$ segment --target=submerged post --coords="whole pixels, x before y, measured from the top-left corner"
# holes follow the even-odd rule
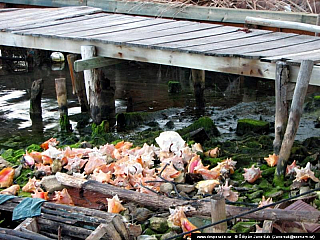
[[[226,219],[226,213],[225,200],[223,196],[218,194],[211,197],[211,217],[212,223],[213,223]],[[227,229],[227,222],[222,222],[224,223],[221,223],[212,227],[210,232],[215,233],[225,233]]]
[[[314,62],[310,60],[302,60],[301,64],[294,93],[289,116],[288,123],[280,150],[279,159],[277,166],[277,176],[284,176],[286,168],[288,159],[289,159],[291,150],[296,134],[299,124],[303,109],[303,105],[307,91],[310,80]]]
[[[288,115],[288,107],[287,94],[288,90],[287,88],[289,80],[289,66],[286,62],[278,61],[276,64],[275,90],[276,101],[275,124],[275,138],[273,144],[275,155],[279,155],[280,150],[287,123]]]
[[[30,111],[29,109],[30,118],[32,122],[32,129],[37,132],[41,132],[43,131],[42,112],[41,101],[42,93],[44,88],[42,79],[38,79],[38,80],[33,81],[31,88],[30,105]]]
[[[196,103],[196,108],[199,110],[204,110],[205,106],[204,96],[205,82],[205,71],[203,70],[192,69],[192,78],[194,86],[194,92]]]
[[[64,78],[56,78],[55,80],[55,84],[57,99],[59,108],[60,118],[60,125],[61,131],[68,132],[72,131],[71,130],[71,126],[69,122],[68,114],[67,101],[67,94],[66,79]]]
[[[85,88],[84,77],[82,72],[75,72],[74,67],[74,62],[78,59],[78,55],[74,54],[68,54],[67,57],[68,64],[73,88],[73,94],[76,94],[78,98],[78,102],[79,102],[81,108],[81,112],[88,112],[89,110],[88,102],[87,100]]]

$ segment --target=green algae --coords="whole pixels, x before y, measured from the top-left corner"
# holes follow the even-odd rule
[[[257,120],[251,119],[239,119],[238,122],[236,132],[239,135],[243,135],[249,132],[259,133],[260,134],[264,133],[268,133],[270,128],[270,124],[268,122],[264,121]]]
[[[246,233],[253,232],[255,229],[255,225],[258,223],[254,221],[254,222],[249,221],[247,222],[238,222],[233,226],[231,230],[235,231],[237,233]]]

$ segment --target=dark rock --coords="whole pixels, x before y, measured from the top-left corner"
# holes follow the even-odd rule
[[[203,144],[204,142],[205,141],[209,139],[209,137],[205,130],[203,129],[205,128],[200,128],[196,130],[189,133],[189,135],[190,139],[194,140],[196,143],[200,143]]]
[[[171,93],[179,93],[181,90],[181,83],[177,81],[169,81],[168,84],[168,92]]]
[[[174,122],[170,120],[171,121],[168,121],[165,125],[165,127],[169,129],[173,129],[174,127]]]
[[[203,180],[203,178],[201,174],[189,173],[186,174],[185,182],[189,184],[193,184],[202,180]]]
[[[150,223],[149,227],[153,230],[160,233],[165,233],[168,229],[169,228],[167,222],[167,218],[163,217],[153,217],[149,219]]]

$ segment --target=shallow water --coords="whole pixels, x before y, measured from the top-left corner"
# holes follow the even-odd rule
[[[208,115],[214,120],[219,130],[222,134],[220,138],[225,139],[235,138],[236,123],[238,118],[248,118],[259,119],[274,122],[274,82],[247,78],[241,78],[237,76],[206,72],[206,81],[205,98],[206,108],[205,112],[199,112],[195,110],[195,99],[193,93],[193,86],[190,76],[190,70],[180,68],[133,62],[125,62],[120,64],[106,68],[105,72],[115,90],[115,99],[116,113],[125,112],[127,107],[127,100],[130,96],[133,100],[134,111],[163,111],[157,122],[165,130],[165,124],[171,119],[174,123],[176,129],[186,126],[201,115]],[[76,97],[72,93],[72,88],[67,65],[61,70],[56,70],[49,64],[45,64],[29,72],[23,71],[14,72],[8,71],[0,66],[0,141],[9,137],[20,136],[26,136],[30,138],[30,144],[39,134],[32,125],[29,115],[29,94],[32,81],[40,78],[44,79],[44,90],[42,96],[43,138],[51,137],[58,130],[59,116],[54,84],[54,78],[66,77],[67,81],[69,113],[70,117],[81,112]],[[319,136],[320,130],[314,128],[314,121],[319,113],[308,113],[303,116],[296,139],[302,140],[311,136]],[[182,88],[182,92],[178,94],[172,94],[168,93],[167,81],[180,81]],[[149,126],[141,126],[133,131],[141,131]],[[76,123],[72,121],[73,129],[77,134]]]

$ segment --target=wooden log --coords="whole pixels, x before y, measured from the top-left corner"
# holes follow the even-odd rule
[[[97,240],[99,239],[106,234],[107,230],[106,229],[107,225],[105,224],[101,224],[85,239],[88,240]]]
[[[25,229],[30,230],[37,233],[38,232],[39,232],[38,226],[35,218],[28,218],[26,219],[15,228],[15,230],[22,231],[22,229]]]
[[[95,199],[98,201],[106,198],[107,197],[112,197],[117,194],[121,200],[128,202],[134,202],[143,206],[155,209],[166,210],[170,207],[179,206],[189,206],[190,210],[185,213],[189,216],[198,215],[211,216],[211,206],[210,202],[200,201],[202,200],[189,202],[184,200],[166,197],[162,195],[147,194],[129,190],[91,180],[84,182],[83,179],[79,179],[80,183],[76,183],[75,177],[62,173],[56,173],[57,180],[67,186],[72,187],[76,187],[82,184],[81,190],[85,199],[87,190],[91,192],[87,193],[92,195],[92,192],[99,192],[104,196],[99,199]],[[313,222],[317,223],[320,218],[320,211],[297,211],[277,209],[264,209],[264,210],[248,214],[242,217],[244,219],[267,220],[281,220],[309,222]],[[226,213],[228,217],[236,215],[252,209],[249,208],[226,205]],[[74,178],[74,180],[70,182],[70,178]],[[47,202],[43,205],[50,204],[50,203]]]
[[[277,176],[284,176],[287,164],[288,158],[289,160],[291,150],[296,134],[299,124],[300,120],[303,110],[303,105],[308,87],[313,67],[314,63],[310,60],[303,60],[301,63],[300,69],[294,93],[289,116],[288,123],[280,151],[278,164],[277,165],[277,171],[276,169]]]
[[[288,115],[288,104],[287,95],[288,89],[287,84],[289,81],[289,65],[284,62],[280,61],[276,63],[275,91],[276,101],[275,125],[275,138],[273,144],[275,155],[279,155],[280,150],[287,123]]]
[[[12,229],[0,228],[0,233],[4,233],[9,235],[13,237],[14,236],[24,239],[37,240],[50,240],[50,239],[37,233],[29,232],[24,232],[17,230]],[[1,236],[0,239],[2,239]]]
[[[68,132],[72,131],[71,130],[71,126],[69,122],[68,114],[67,99],[67,94],[66,79],[64,78],[59,78],[55,79],[55,84],[57,99],[59,108],[60,118],[60,125],[61,131]]]
[[[68,54],[67,57],[68,64],[73,88],[73,94],[76,94],[78,98],[78,102],[79,102],[81,108],[81,112],[88,112],[89,110],[88,102],[87,100],[85,88],[84,77],[82,72],[76,72],[74,68],[73,67],[75,62],[78,58],[78,55],[74,54]]]
[[[263,26],[281,28],[294,29],[298,30],[307,31],[311,32],[320,33],[320,26],[313,25],[311,24],[301,23],[286,21],[277,20],[261,18],[251,17],[246,16],[245,23],[248,24],[258,25]]]
[[[100,125],[103,121],[107,121],[111,120],[112,124],[111,125],[115,123],[115,110],[114,89],[110,87],[110,80],[104,76],[100,70],[95,68],[90,70],[84,70],[84,75],[86,90],[87,97],[89,105],[92,120],[95,124]],[[81,46],[81,53],[82,59],[87,60],[85,59],[90,59],[96,55],[96,50],[95,46]]]
[[[200,110],[204,110],[205,106],[204,96],[205,82],[205,71],[203,70],[192,69],[192,77],[194,88],[194,92],[196,103],[196,108]]]
[[[212,223],[213,223],[226,219],[226,213],[225,200],[223,196],[219,195],[214,195],[211,199],[211,217]],[[211,230],[212,233],[225,233],[227,229],[227,222],[223,222],[225,223],[221,223],[212,227]]]

